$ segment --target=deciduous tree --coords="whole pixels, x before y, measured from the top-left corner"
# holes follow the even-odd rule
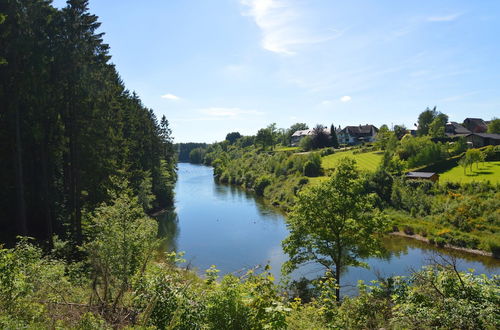
[[[349,266],[367,266],[361,259],[382,252],[378,235],[382,232],[384,221],[373,209],[370,196],[365,194],[363,183],[354,160],[346,158],[340,161],[334,175],[325,182],[309,189],[299,194],[296,204],[290,216],[286,221],[290,234],[282,243],[284,250],[291,258],[283,265],[283,271],[288,274],[294,269],[307,262],[315,262],[323,266],[334,275],[337,285],[340,286],[340,274]],[[336,297],[339,302],[340,294],[339,287],[336,288]]]

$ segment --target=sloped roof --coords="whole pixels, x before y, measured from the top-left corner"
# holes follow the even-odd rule
[[[373,125],[360,125],[358,126],[346,126],[342,131],[342,132],[347,133],[351,135],[362,135],[371,134],[373,128],[376,133],[379,130]]]
[[[408,172],[407,174],[406,172],[406,177],[409,178],[430,178],[436,174],[437,173],[431,172]]]
[[[473,130],[475,130],[475,128],[480,128],[485,130],[487,129],[487,125],[482,118],[467,118],[464,120],[464,124],[468,129]]]
[[[474,133],[471,135],[476,135],[481,137],[486,138],[497,140],[500,140],[500,134],[492,133]]]
[[[450,122],[446,124],[446,131],[450,133],[457,134],[468,134],[472,132],[460,124],[456,122]]]
[[[306,130],[301,130],[295,131],[292,135],[292,137],[309,136],[315,135],[314,134],[314,129],[308,129]],[[330,130],[329,128],[325,128],[324,131],[326,134],[330,134]]]

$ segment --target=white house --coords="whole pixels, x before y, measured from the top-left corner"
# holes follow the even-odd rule
[[[351,126],[347,126],[343,129],[337,132],[338,140],[340,144],[346,144],[353,145],[358,144],[364,142],[374,142],[375,138],[378,131],[378,128],[372,125],[368,125]]]

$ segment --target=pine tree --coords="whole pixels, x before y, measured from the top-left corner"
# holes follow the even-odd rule
[[[337,149],[338,147],[339,149],[339,145],[338,138],[336,132],[335,126],[332,124],[330,128],[331,144],[332,147]]]

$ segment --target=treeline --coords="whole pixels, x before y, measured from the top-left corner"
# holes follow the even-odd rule
[[[88,0],[69,0],[64,8],[57,10],[46,0],[5,0],[0,3],[0,11],[2,19],[0,39],[0,56],[3,60],[0,66],[0,159],[2,188],[0,192],[0,230],[6,239],[19,235],[48,239],[57,234],[78,245],[84,241],[85,214],[111,198],[110,193],[120,182],[128,181],[135,195],[139,196],[141,204],[145,210],[165,207],[172,204],[173,184],[175,180],[175,157],[169,125],[165,116],[159,122],[152,110],[144,106],[137,95],[127,90],[110,60],[109,47],[102,40],[103,33],[96,32],[100,25],[96,16],[88,13]]]
[[[209,145],[205,143],[195,143],[189,142],[191,143],[177,143],[173,146],[177,152],[179,162],[192,162],[190,156],[191,152],[196,149],[201,150],[199,149],[204,149]]]

